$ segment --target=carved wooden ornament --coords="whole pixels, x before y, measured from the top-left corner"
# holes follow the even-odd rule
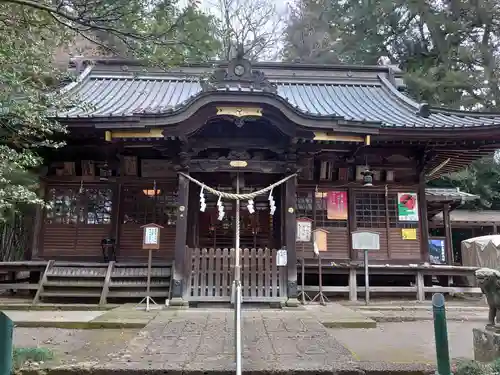
[[[217,115],[220,116],[227,115],[225,116],[246,117],[262,117],[262,109],[257,107],[217,107]]]

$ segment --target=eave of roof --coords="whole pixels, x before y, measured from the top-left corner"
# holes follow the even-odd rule
[[[427,202],[436,202],[457,201],[462,202],[473,201],[479,199],[479,196],[465,192],[461,192],[459,188],[426,188],[426,198]]]
[[[475,211],[458,209],[450,212],[450,221],[453,223],[484,223],[488,224],[495,223],[500,223],[500,211],[496,210],[489,210]],[[433,218],[432,222],[443,222],[443,214],[439,213]]]
[[[337,123],[361,123],[378,127],[404,129],[438,129],[491,127],[500,125],[500,114],[486,113],[476,113],[438,109],[414,101],[400,92],[395,85],[395,71],[389,67],[356,66],[338,66],[266,63],[253,64],[254,69],[262,69],[270,81],[276,84],[279,92],[272,94],[239,86],[227,87],[221,91],[203,92],[198,79],[213,68],[208,64],[194,64],[164,72],[157,69],[146,69],[140,66],[139,62],[119,60],[99,60],[96,65],[88,65],[75,83],[70,84],[61,91],[65,94],[78,96],[83,104],[55,116],[61,119],[92,119],[96,120],[114,118],[175,117],[181,118],[183,113],[207,96],[220,100],[224,95],[245,102],[252,98],[269,97],[302,118],[322,122],[327,126]]]

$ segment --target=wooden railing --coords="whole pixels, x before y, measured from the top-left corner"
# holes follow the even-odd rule
[[[478,295],[482,294],[480,288],[475,285],[475,276],[474,274],[478,267],[451,266],[431,265],[369,265],[369,272],[370,278],[373,276],[394,276],[401,275],[408,276],[414,281],[406,286],[369,286],[370,294],[389,294],[395,296],[405,294],[414,294],[417,301],[424,301],[427,293],[471,294]],[[358,276],[364,276],[364,271],[363,266],[354,264],[346,265],[333,264],[329,266],[323,265],[323,274],[344,274],[348,275],[348,284],[344,286],[328,286],[323,283],[322,289],[325,294],[348,294],[350,301],[356,301],[359,293],[364,295],[365,288],[357,284]],[[428,281],[433,277],[437,277],[446,279],[446,285],[430,285],[425,283],[426,277]],[[312,294],[319,291],[319,285],[305,285],[304,290],[308,293]],[[458,286],[453,283],[455,278],[467,279],[468,286]],[[306,275],[311,271],[316,271],[314,264],[306,264]],[[301,290],[300,284],[298,289]]]
[[[190,275],[190,293],[189,300],[195,302],[211,301],[230,302],[231,296],[232,282],[234,278],[234,265],[235,253],[234,249],[206,248],[200,249],[189,249],[191,262]],[[264,249],[241,249],[241,277],[243,293],[243,302],[280,302],[286,300],[286,269],[276,266],[276,249]]]

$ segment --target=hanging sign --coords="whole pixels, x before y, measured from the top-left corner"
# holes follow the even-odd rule
[[[307,218],[298,218],[297,221],[297,226],[296,241],[299,242],[310,242],[311,240],[312,226],[312,220]]]
[[[327,238],[328,231],[321,228],[314,230],[314,240],[315,252],[316,254],[316,250],[319,252],[323,252],[328,251]]]
[[[409,222],[407,221],[417,222],[419,219],[417,193],[398,193],[398,221],[404,221]]]
[[[164,227],[154,223],[150,223],[152,224],[147,224],[141,227],[143,230],[143,242],[142,246],[143,250],[158,250],[160,246],[160,229]]]
[[[415,228],[402,228],[401,231],[403,240],[417,240],[417,229]]]
[[[328,191],[327,194],[327,218],[331,220],[348,220],[348,197],[346,191]]]
[[[352,248],[355,250],[380,250],[380,234],[376,232],[362,231],[356,231],[352,233]]]
[[[283,249],[281,249],[277,251],[276,256],[276,262],[277,266],[286,266],[287,264],[287,251]]]

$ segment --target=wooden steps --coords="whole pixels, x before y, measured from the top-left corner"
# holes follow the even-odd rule
[[[44,302],[69,302],[74,303],[83,300],[87,303],[99,303],[100,299],[105,283],[105,278],[110,265],[102,263],[73,263],[53,262],[46,271],[42,279],[42,284],[37,297]],[[38,302],[36,296],[34,303]]]
[[[118,299],[143,298],[146,296],[147,284],[147,265],[143,265],[142,267],[132,266],[125,264],[116,264],[112,271],[107,298],[111,300]],[[160,266],[153,265],[151,272],[151,288],[150,297],[161,299],[157,303],[164,303],[165,299],[169,298],[170,285],[171,281],[171,267],[166,265]]]
[[[87,303],[105,304],[109,301],[118,302],[139,301],[146,296],[147,284],[147,264],[128,264],[111,262],[107,263],[78,263],[49,261],[40,282],[33,304],[40,302]],[[169,297],[172,269],[171,264],[154,264],[151,271],[151,291],[150,296],[158,299],[159,304],[163,303]]]

